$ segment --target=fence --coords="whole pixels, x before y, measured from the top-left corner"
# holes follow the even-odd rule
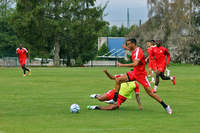
[[[31,59],[31,63],[27,58],[26,65],[29,66],[53,66],[53,59],[46,59],[36,58],[32,60]],[[3,67],[13,67],[20,66],[19,61],[17,57],[2,57],[4,58],[0,58],[0,66]],[[89,67],[107,66],[115,66],[117,65],[117,61],[108,61],[102,60],[104,61],[99,60],[97,61],[90,61],[82,66]],[[64,59],[60,59],[60,66],[66,66],[66,63],[65,65],[66,60]],[[75,65],[75,60],[73,59],[71,59],[71,64],[74,65]]]
[[[0,58],[0,66],[3,67],[13,67],[20,66],[19,61],[17,57],[4,57]],[[26,64],[29,66],[53,66],[53,61],[52,59],[44,60],[45,61],[41,60],[43,59],[37,58],[33,60],[31,60],[31,63],[27,58]]]

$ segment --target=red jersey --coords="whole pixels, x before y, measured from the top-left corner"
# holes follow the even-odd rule
[[[149,62],[155,60],[153,56],[152,57],[153,48],[156,46],[152,46],[148,48],[147,47],[147,51],[149,55]]]
[[[25,48],[19,49],[21,48],[17,48],[16,51],[16,52],[18,55],[20,62],[22,60],[26,60],[26,53],[28,53],[27,49]]]
[[[134,67],[133,71],[135,75],[147,75],[145,68],[145,58],[143,52],[141,48],[137,47],[135,50],[135,51],[132,52],[132,61],[134,62],[136,60],[140,60],[137,66],[135,67]]]
[[[164,65],[169,64],[170,60],[170,54],[166,48],[162,46],[158,47],[154,47],[152,51],[152,56],[154,57],[155,56],[157,66],[158,65]],[[167,57],[167,63],[166,60],[166,55]]]

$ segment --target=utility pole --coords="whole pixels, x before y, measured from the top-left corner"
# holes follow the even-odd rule
[[[129,16],[130,18],[129,12],[129,8],[127,8],[127,28],[131,27],[130,26],[130,21]]]
[[[141,27],[141,24],[142,22],[140,18],[139,23],[139,27]]]

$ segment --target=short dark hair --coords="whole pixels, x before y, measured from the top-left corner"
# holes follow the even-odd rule
[[[148,40],[145,42],[155,43],[155,40]]]
[[[23,47],[21,43],[20,42],[19,47]]]
[[[155,40],[150,40],[151,43],[155,43]]]
[[[162,44],[163,43],[162,40],[156,40],[156,43],[157,47],[160,47]]]
[[[137,40],[135,38],[131,38],[131,39],[126,40],[129,41],[135,44],[137,44]]]
[[[162,40],[156,40],[155,43],[161,45],[162,44]]]

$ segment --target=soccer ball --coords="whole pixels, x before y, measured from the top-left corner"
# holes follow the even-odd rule
[[[79,113],[80,109],[79,105],[77,104],[72,104],[70,107],[70,112],[75,113]]]

